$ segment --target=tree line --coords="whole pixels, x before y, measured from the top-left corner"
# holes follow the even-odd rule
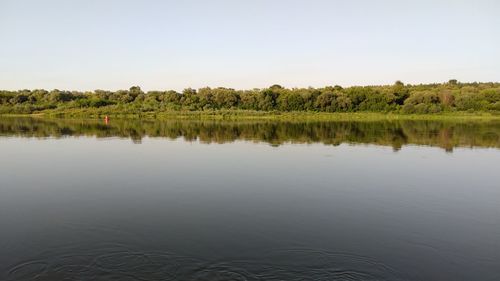
[[[355,86],[351,87],[331,86],[320,88],[287,88],[277,85],[262,89],[240,90],[219,87],[215,88],[208,87],[197,89],[188,88],[180,92],[171,90],[165,91],[152,91],[144,92],[139,86],[134,86],[127,90],[110,91],[98,90],[87,92],[37,89],[33,90],[0,91],[0,113],[33,113],[48,110],[71,110],[96,108],[111,112],[134,113],[185,110],[191,111],[236,110],[271,111],[305,111],[328,112],[392,112],[412,114],[427,114],[443,112],[466,111],[470,112],[483,111],[500,112],[500,83],[461,83],[455,80],[451,80],[445,83],[411,85],[397,81],[393,85],[377,86]]]

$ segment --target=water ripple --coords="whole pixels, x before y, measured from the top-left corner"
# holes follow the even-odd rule
[[[53,251],[43,253],[35,259],[18,263],[11,266],[6,277],[6,281],[33,280],[42,281],[119,280],[149,281],[180,280],[211,280],[220,281],[239,280],[243,281],[262,280],[285,280],[289,281],[300,280],[344,280],[348,281],[361,280],[406,280],[394,269],[369,257],[344,253],[337,253],[308,249],[285,249],[270,251],[258,257],[223,260],[206,260],[162,252],[146,252],[118,247],[114,249],[104,247],[90,251],[80,249],[80,252],[70,254],[58,253]],[[69,251],[75,251],[74,247]]]
[[[13,280],[31,280],[35,279],[46,271],[48,267],[48,263],[40,260],[28,260],[30,261],[25,261],[15,265],[7,271],[10,278],[16,278]]]

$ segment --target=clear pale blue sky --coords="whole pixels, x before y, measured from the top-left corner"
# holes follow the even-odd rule
[[[463,81],[500,81],[500,0],[453,1],[449,0],[421,1],[247,0],[117,1],[95,0],[0,0],[0,89],[34,88],[87,90],[127,88],[132,85],[139,85],[144,89],[181,89],[186,87],[221,86],[237,88],[264,87],[276,83],[289,87],[321,86],[339,84],[343,86],[392,83],[398,79],[408,83],[441,82],[453,78]]]

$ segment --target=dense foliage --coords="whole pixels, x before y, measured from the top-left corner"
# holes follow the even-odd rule
[[[65,111],[76,109],[98,109],[102,112],[138,113],[183,110],[195,111],[232,110],[232,109],[262,111],[307,111],[330,112],[389,112],[421,114],[460,111],[485,111],[500,112],[500,83],[461,83],[451,79],[448,83],[436,84],[406,85],[398,80],[394,85],[382,86],[357,86],[345,88],[338,86],[332,86],[321,88],[297,88],[289,89],[276,85],[264,89],[238,90],[227,88],[202,88],[197,90],[189,88],[180,93],[175,91],[142,91],[140,87],[135,86],[127,90],[112,91],[98,90],[91,92],[32,90],[0,91],[0,113],[32,113],[46,110]]]

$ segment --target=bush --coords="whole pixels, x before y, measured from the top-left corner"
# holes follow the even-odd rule
[[[422,114],[445,111],[490,111],[494,112],[499,111],[500,95],[500,83],[452,83],[417,85],[407,85],[398,81],[394,85],[341,88],[340,86],[320,88],[299,88],[287,89],[277,85],[266,88],[240,91],[228,88],[203,88],[196,90],[189,88],[180,93],[175,91],[151,91],[145,94],[137,85],[127,90],[120,90],[115,92],[99,90],[84,93],[55,90],[50,91],[40,90],[0,91],[1,113],[27,113],[52,108],[62,109],[85,108],[85,112],[90,112],[94,109],[114,105],[113,110],[129,113],[134,112],[176,110],[229,110],[234,109],[272,111],[298,111],[351,112],[361,111],[415,113]]]

